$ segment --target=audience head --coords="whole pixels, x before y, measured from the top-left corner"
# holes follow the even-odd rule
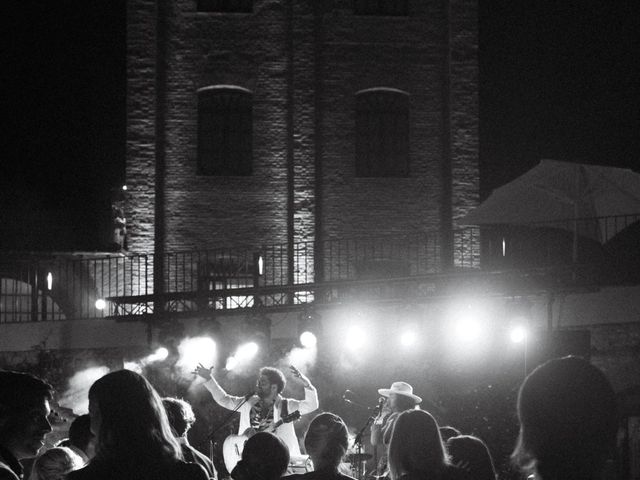
[[[596,478],[615,446],[617,426],[616,401],[613,389],[603,373],[585,360],[575,357],[566,357],[548,361],[529,374],[520,388],[518,399],[518,414],[520,425],[519,439],[512,457],[519,466],[526,470],[534,470],[545,480],[560,478]]]
[[[69,448],[65,447],[53,447],[37,457],[32,467],[31,474],[28,480],[63,480],[68,473],[84,466],[84,461],[79,455]]]
[[[242,454],[242,459],[236,466],[231,473],[234,480],[274,480],[280,478],[285,472],[288,466],[290,457],[288,448],[284,442],[279,438],[271,433],[265,432],[258,432],[246,441]]]
[[[348,448],[349,443],[347,426],[340,417],[332,413],[320,413],[311,421],[305,435],[304,441],[306,452],[310,456],[316,470],[327,468],[337,469]]]
[[[79,449],[86,454],[88,458],[92,458],[95,452],[95,437],[91,431],[90,418],[90,414],[85,414],[77,417],[70,425],[69,432],[68,444]]]
[[[0,445],[7,449],[18,459],[35,457],[44,443],[45,436],[52,431],[48,418],[50,411],[50,401],[53,397],[53,388],[46,382],[30,374],[17,372],[0,370]]]
[[[449,465],[448,459],[442,442],[437,423],[433,417],[428,412],[421,410],[408,410],[399,415],[395,423],[389,446],[388,459],[389,468],[392,480],[396,480],[404,473],[416,474],[428,477],[441,474]]]
[[[453,436],[446,442],[447,450],[450,456],[452,464],[463,465],[464,470],[468,471],[474,480],[496,480],[496,473],[492,457],[486,444],[478,437],[467,435]]]
[[[449,439],[453,437],[462,435],[462,434],[459,430],[452,426],[440,426],[439,429],[443,442],[445,442]]]
[[[195,415],[190,404],[184,400],[171,397],[166,397],[161,400],[166,411],[169,423],[176,437],[184,437],[195,422]]]
[[[107,374],[95,382],[89,390],[89,411],[91,418],[91,428],[97,440],[95,461],[109,460],[122,463],[125,459],[134,460],[138,463],[149,462],[169,461],[181,458],[180,448],[171,430],[161,399],[153,387],[143,376],[128,370],[119,370]]]

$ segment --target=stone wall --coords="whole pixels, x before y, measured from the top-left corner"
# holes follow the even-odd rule
[[[154,131],[156,66],[163,60],[166,66],[166,92],[157,98],[166,98],[166,176],[164,186],[165,245],[166,251],[280,243],[411,231],[438,230],[476,204],[478,192],[477,19],[476,1],[452,0],[449,5],[438,2],[409,1],[409,17],[354,16],[350,2],[333,2],[330,7],[313,2],[255,1],[253,14],[197,13],[195,0],[165,2],[167,39],[165,59],[156,59],[156,12],[153,1],[137,0],[129,2],[127,183],[130,187],[128,211],[129,248],[138,252],[152,252],[155,199]],[[249,177],[198,176],[196,172],[198,89],[213,85],[235,85],[253,93],[253,175]],[[355,173],[355,95],[359,90],[378,87],[399,89],[410,95],[410,175],[406,178],[356,178]],[[442,215],[445,206],[453,215]]]

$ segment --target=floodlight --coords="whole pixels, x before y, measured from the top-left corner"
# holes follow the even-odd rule
[[[400,338],[400,344],[404,347],[411,347],[415,345],[417,343],[418,337],[415,331],[411,330],[406,330],[401,333]]]
[[[167,348],[163,347],[159,347],[153,354],[149,355],[147,359],[149,363],[158,361],[162,361],[166,359],[169,355],[169,351]]]
[[[510,332],[510,338],[513,343],[520,343],[524,342],[527,338],[527,332],[525,328],[525,327],[518,325],[520,326],[513,327]]]
[[[312,348],[316,346],[317,344],[317,340],[316,336],[313,332],[309,331],[305,331],[300,334],[300,343],[303,347],[308,348]]]
[[[213,339],[207,336],[199,336],[201,337],[186,338],[181,341],[177,348],[179,356],[177,365],[184,368],[185,372],[193,368],[193,365],[201,364],[206,365],[215,365],[217,358],[217,344]]]
[[[98,310],[104,310],[106,307],[106,301],[103,299],[97,299],[95,303],[95,308]]]
[[[231,356],[227,358],[226,364],[225,366],[226,370],[230,371],[235,369],[238,363],[237,359],[233,356]]]
[[[345,339],[345,346],[351,350],[357,350],[364,347],[367,342],[367,336],[364,330],[357,326],[353,326],[346,332]]]
[[[250,360],[255,357],[255,356],[259,350],[259,345],[255,342],[248,342],[238,347],[235,356],[238,361],[244,362]]]
[[[321,316],[312,308],[304,310],[299,316],[298,321],[298,334],[301,347],[312,348],[317,345],[318,339],[321,335]]]

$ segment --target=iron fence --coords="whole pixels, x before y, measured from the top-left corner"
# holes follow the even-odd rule
[[[636,257],[640,251],[639,215],[588,219],[569,220],[564,223],[510,226],[471,227],[454,230],[447,259],[439,232],[417,232],[368,238],[331,239],[315,242],[259,245],[253,248],[232,248],[166,253],[159,262],[153,254],[50,255],[0,254],[0,323],[17,322],[52,321],[65,319],[139,316],[164,311],[183,312],[236,309],[259,306],[297,305],[311,302],[330,286],[352,282],[420,277],[446,272],[491,271],[546,267],[584,263],[632,268],[640,263]],[[160,284],[163,292],[153,291]]]

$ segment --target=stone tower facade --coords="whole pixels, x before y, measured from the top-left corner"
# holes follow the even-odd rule
[[[127,3],[128,38],[127,163],[129,249],[134,252],[159,253],[181,250],[298,242],[410,232],[437,231],[450,244],[457,219],[478,203],[478,120],[477,5],[475,0],[335,1],[298,0],[132,0]],[[207,136],[226,121],[232,123],[222,136]],[[224,108],[226,117],[217,114]]]

